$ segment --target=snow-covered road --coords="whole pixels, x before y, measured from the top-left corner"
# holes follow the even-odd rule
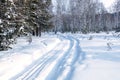
[[[56,35],[52,34],[43,34],[42,38],[34,37],[33,36],[33,40],[31,44],[29,44],[25,42],[26,38],[19,38],[18,41],[19,43],[16,44],[12,50],[0,52],[0,80],[120,80],[120,75],[119,77],[120,71],[120,40],[111,34],[102,33],[98,34],[78,34],[70,34],[72,33],[62,34],[60,33]]]
[[[34,79],[39,80],[70,80],[72,76],[74,68],[74,65],[78,58],[81,52],[81,50],[79,44],[79,40],[76,39],[70,36],[60,36],[61,42],[58,43],[54,48],[44,55],[38,59],[22,71],[22,72],[15,76],[10,79],[11,80],[36,80]]]

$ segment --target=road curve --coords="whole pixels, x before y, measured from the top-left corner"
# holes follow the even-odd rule
[[[71,78],[74,71],[74,65],[78,59],[80,55],[81,51],[79,44],[79,40],[76,40],[78,39],[71,37],[73,36],[60,36],[60,34],[58,38],[61,39],[61,42],[56,45],[55,48],[54,48],[47,53],[37,60],[35,61],[24,70],[23,71],[12,78],[9,80],[70,80],[70,78]]]

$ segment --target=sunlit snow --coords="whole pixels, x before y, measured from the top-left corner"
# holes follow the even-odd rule
[[[46,33],[42,33],[42,37],[31,37],[33,38],[32,43],[29,44],[26,40],[26,38],[22,37],[17,40],[19,42],[16,44],[10,46],[14,46],[14,48],[10,50],[0,52],[0,80],[120,80],[120,75],[119,77],[120,71],[120,44],[120,40],[117,36],[113,36],[114,32],[112,32],[108,34],[104,33],[100,33],[98,34],[94,33],[86,34],[86,35],[79,33],[74,34],[68,33],[63,34],[59,33],[55,35],[56,34],[50,33],[51,34]]]

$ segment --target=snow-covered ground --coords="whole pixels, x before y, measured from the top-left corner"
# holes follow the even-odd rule
[[[18,39],[18,43],[14,46],[13,44],[14,48],[8,51],[6,51],[0,52],[0,80],[120,80],[120,75],[119,77],[120,71],[120,39],[116,37],[113,36],[113,34],[100,33],[98,34],[86,34],[86,35],[78,33],[76,34],[69,34],[71,33],[63,34],[60,33],[56,35],[52,34],[43,33],[41,38],[35,37],[33,37],[33,40],[31,44],[28,43],[24,37]]]
[[[113,37],[113,34],[107,34],[103,33],[99,34],[95,34],[81,35],[77,34],[76,38],[77,37],[80,41],[80,45],[86,56],[84,61],[80,64],[76,64],[76,68],[74,76],[72,79],[73,80],[120,80],[120,42],[119,44],[120,40],[120,39],[116,37]],[[92,37],[91,40],[90,39],[89,41],[90,37]]]

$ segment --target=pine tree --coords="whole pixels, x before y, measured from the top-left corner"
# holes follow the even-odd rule
[[[49,12],[49,8],[51,4],[51,0],[30,0],[32,1],[28,1],[27,6],[28,4],[28,12],[29,16],[28,14],[28,19],[26,20],[30,26],[32,26],[34,30],[33,31],[33,35],[40,36],[41,36],[41,31],[43,31],[47,30],[51,28],[52,24],[50,21],[50,20],[52,17],[52,16]]]
[[[51,19],[52,19],[52,14],[50,12],[51,0],[21,0],[17,2],[18,4],[19,9],[17,10],[19,14],[23,15],[20,17],[24,20],[21,22],[25,22],[23,23],[22,24],[23,27],[22,27],[24,31],[24,33],[31,33],[36,36],[41,36],[41,32],[43,31],[47,31],[51,28],[53,27]],[[21,4],[22,3],[24,4]]]
[[[0,23],[0,51],[3,50],[7,50],[5,49],[9,48],[9,46],[11,42],[11,38],[12,36],[11,35],[13,31],[12,30],[13,27],[9,25],[12,25],[10,21],[11,21],[12,18],[10,18],[14,16],[11,14],[11,11],[12,9],[10,4],[6,4],[8,3],[8,1],[2,0],[0,4],[0,10],[1,8],[0,13],[1,13],[0,20],[1,20]]]
[[[23,21],[21,17],[20,19],[20,16],[18,12],[17,11],[16,4],[15,6],[14,2],[7,0],[8,1],[4,1],[0,3],[1,4],[0,7],[1,10],[0,11],[1,14],[0,19],[1,20],[0,23],[0,50],[8,50],[6,49],[10,48],[10,46],[15,40],[20,33],[21,30],[20,30],[23,24]]]
[[[51,0],[15,0],[17,1],[9,0],[1,0],[0,3],[0,51],[3,50],[7,50],[14,41],[18,36],[31,34],[33,30],[33,34],[37,36],[41,36],[41,31],[46,30],[47,30],[52,26],[52,22],[51,24],[50,20],[52,17],[50,13],[49,12],[49,8],[51,4]]]
[[[41,28],[41,29],[46,31],[50,29],[52,26],[53,28],[53,25],[51,21],[49,20],[53,17],[52,16],[49,11],[49,8],[51,4],[51,0],[41,0],[39,1],[39,7],[41,11],[39,14],[40,15],[39,18],[39,24]],[[42,1],[44,2],[42,3],[40,3]]]

